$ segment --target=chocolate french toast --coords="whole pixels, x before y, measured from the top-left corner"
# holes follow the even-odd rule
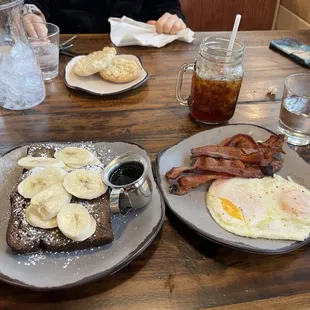
[[[109,194],[106,186],[101,179],[100,174],[102,166],[94,150],[89,151],[85,148],[67,147],[60,149],[52,144],[30,146],[28,150],[28,156],[19,160],[18,164],[26,169],[13,189],[10,199],[11,203],[11,213],[6,236],[7,242],[14,252],[24,254],[37,251],[41,249],[54,252],[83,249],[98,246],[112,242],[114,238],[112,228],[109,204]]]

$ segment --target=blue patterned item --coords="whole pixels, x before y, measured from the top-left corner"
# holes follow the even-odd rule
[[[296,61],[302,65],[308,67],[310,67],[310,46],[300,42],[295,39],[291,38],[283,38],[285,39],[276,40],[272,40],[269,47],[272,49],[284,54],[290,58]]]

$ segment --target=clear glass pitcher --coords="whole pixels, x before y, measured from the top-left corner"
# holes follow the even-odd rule
[[[231,119],[234,114],[243,78],[243,69],[242,64],[244,49],[244,44],[236,39],[232,52],[228,52],[229,38],[217,36],[206,37],[201,44],[198,57],[195,62],[185,64],[180,68],[176,89],[176,97],[180,104],[188,106],[191,114],[193,118],[200,122],[208,124],[218,124],[226,122]],[[190,98],[184,99],[181,94],[182,88],[183,74],[189,70],[194,71],[192,79],[191,90]]]
[[[30,108],[39,104],[44,100],[46,95],[45,86],[42,78],[41,71],[34,54],[28,42],[27,37],[22,24],[21,11],[23,4],[23,0],[0,0],[0,106],[12,110],[21,110]]]

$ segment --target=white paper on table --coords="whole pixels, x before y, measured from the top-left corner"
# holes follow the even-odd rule
[[[178,40],[184,41],[190,43],[194,41],[194,32],[188,28],[180,31],[176,35],[161,34],[157,34],[155,25],[150,25],[142,22],[138,22],[125,16],[121,18],[108,18],[111,25],[111,34],[110,32],[111,41],[118,47],[122,46],[139,45],[143,46],[162,47],[171,42]]]

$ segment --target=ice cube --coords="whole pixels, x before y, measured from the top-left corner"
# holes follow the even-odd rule
[[[285,99],[284,104],[287,110],[293,113],[298,115],[301,114],[307,114],[307,112],[309,109],[310,102],[309,101],[307,98],[302,97],[294,95]]]

